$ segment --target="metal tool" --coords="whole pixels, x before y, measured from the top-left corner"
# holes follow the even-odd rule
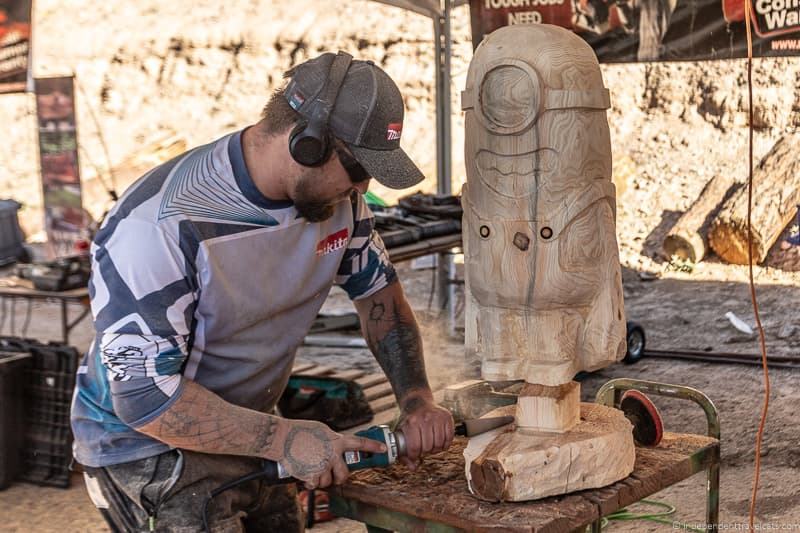
[[[406,439],[401,430],[391,431],[387,425],[377,425],[356,433],[359,436],[382,442],[387,446],[387,453],[377,454],[360,451],[349,451],[344,454],[345,461],[351,471],[375,467],[384,467],[392,465],[398,458],[407,455]],[[514,421],[514,416],[499,417],[467,420],[455,425],[455,435],[471,437],[501,427]]]
[[[388,450],[384,453],[373,453],[361,451],[345,451],[344,456],[345,463],[350,471],[376,467],[387,467],[396,462],[398,458],[407,455],[406,438],[401,430],[391,431],[388,425],[377,425],[355,433],[358,436],[384,443]],[[497,417],[467,420],[455,425],[455,435],[471,437],[504,426],[514,421],[514,416]],[[279,463],[277,467],[278,483],[284,483],[294,481]]]
[[[621,398],[619,407],[624,413],[627,419],[632,423],[634,440],[640,445],[648,447],[656,447],[660,442],[663,435],[663,422],[657,408],[647,396],[638,390],[631,389],[624,392]]]
[[[398,458],[407,455],[406,439],[401,430],[391,431],[387,425],[377,425],[356,433],[356,435],[384,443],[388,450],[384,453],[372,453],[360,451],[345,451],[344,459],[350,471],[376,467],[386,467],[396,462]],[[205,532],[210,530],[208,524],[208,506],[212,499],[221,493],[245,482],[258,479],[272,485],[293,483],[299,481],[287,472],[280,463],[268,460],[263,460],[261,470],[248,474],[223,485],[213,490],[208,498],[203,502],[202,515]],[[486,418],[463,421],[455,426],[455,435],[471,437],[501,427],[514,421],[514,416],[504,416],[502,417]]]

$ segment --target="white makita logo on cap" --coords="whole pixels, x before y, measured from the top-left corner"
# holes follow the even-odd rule
[[[402,123],[390,123],[388,126],[386,140],[395,140],[400,139],[402,130]]]

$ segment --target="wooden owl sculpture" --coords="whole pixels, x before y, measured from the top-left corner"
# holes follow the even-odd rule
[[[504,449],[524,454],[533,437],[546,447],[556,434],[564,436],[579,426],[581,415],[578,384],[571,381],[577,372],[601,369],[624,357],[626,329],[618,248],[615,233],[615,188],[611,178],[611,144],[606,112],[611,102],[592,48],[571,32],[555,26],[535,24],[504,27],[491,34],[478,47],[470,66],[461,105],[465,112],[465,156],[468,180],[462,192],[467,304],[465,325],[467,357],[480,359],[482,378],[488,381],[525,380],[517,410],[516,436],[501,446],[491,445],[493,457],[481,456],[487,467],[471,468],[481,479],[471,485],[478,495],[490,499],[527,499],[610,483],[628,474],[633,464],[633,445],[628,421],[618,412],[603,412],[604,428],[597,435],[610,433],[624,440],[619,468],[610,469],[610,476],[592,474],[589,484],[559,483],[559,475],[569,475],[570,460],[556,457],[565,471],[554,473],[554,489],[519,490],[509,488],[510,476],[520,476],[520,464],[494,464]],[[573,445],[564,444],[565,455]]]

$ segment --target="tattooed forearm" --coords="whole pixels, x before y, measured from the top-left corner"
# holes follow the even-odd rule
[[[410,391],[428,386],[419,331],[416,324],[406,324],[399,318],[393,328],[382,338],[373,343],[373,351],[379,363],[390,380],[398,398],[402,398]]]
[[[405,410],[413,410],[412,399],[408,394],[415,391],[430,392],[425,370],[422,342],[416,321],[398,283],[384,289],[368,302],[357,302],[356,306],[363,318],[362,325],[369,346],[391,383],[396,396]]]
[[[209,453],[266,457],[275,455],[273,451],[280,418],[230,404],[215,394],[195,383],[187,380],[182,395],[167,410],[154,420],[136,429],[173,447]]]
[[[333,445],[327,432],[322,427],[311,427],[295,426],[289,432],[284,443],[284,459],[294,475],[302,478],[326,468],[333,450]]]

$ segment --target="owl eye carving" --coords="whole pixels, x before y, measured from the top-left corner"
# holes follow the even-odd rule
[[[538,85],[528,72],[516,66],[508,65],[502,65],[494,68],[487,73],[481,85],[480,99],[481,111],[488,121],[491,128],[509,133],[520,131],[528,125],[539,108],[539,94]]]

